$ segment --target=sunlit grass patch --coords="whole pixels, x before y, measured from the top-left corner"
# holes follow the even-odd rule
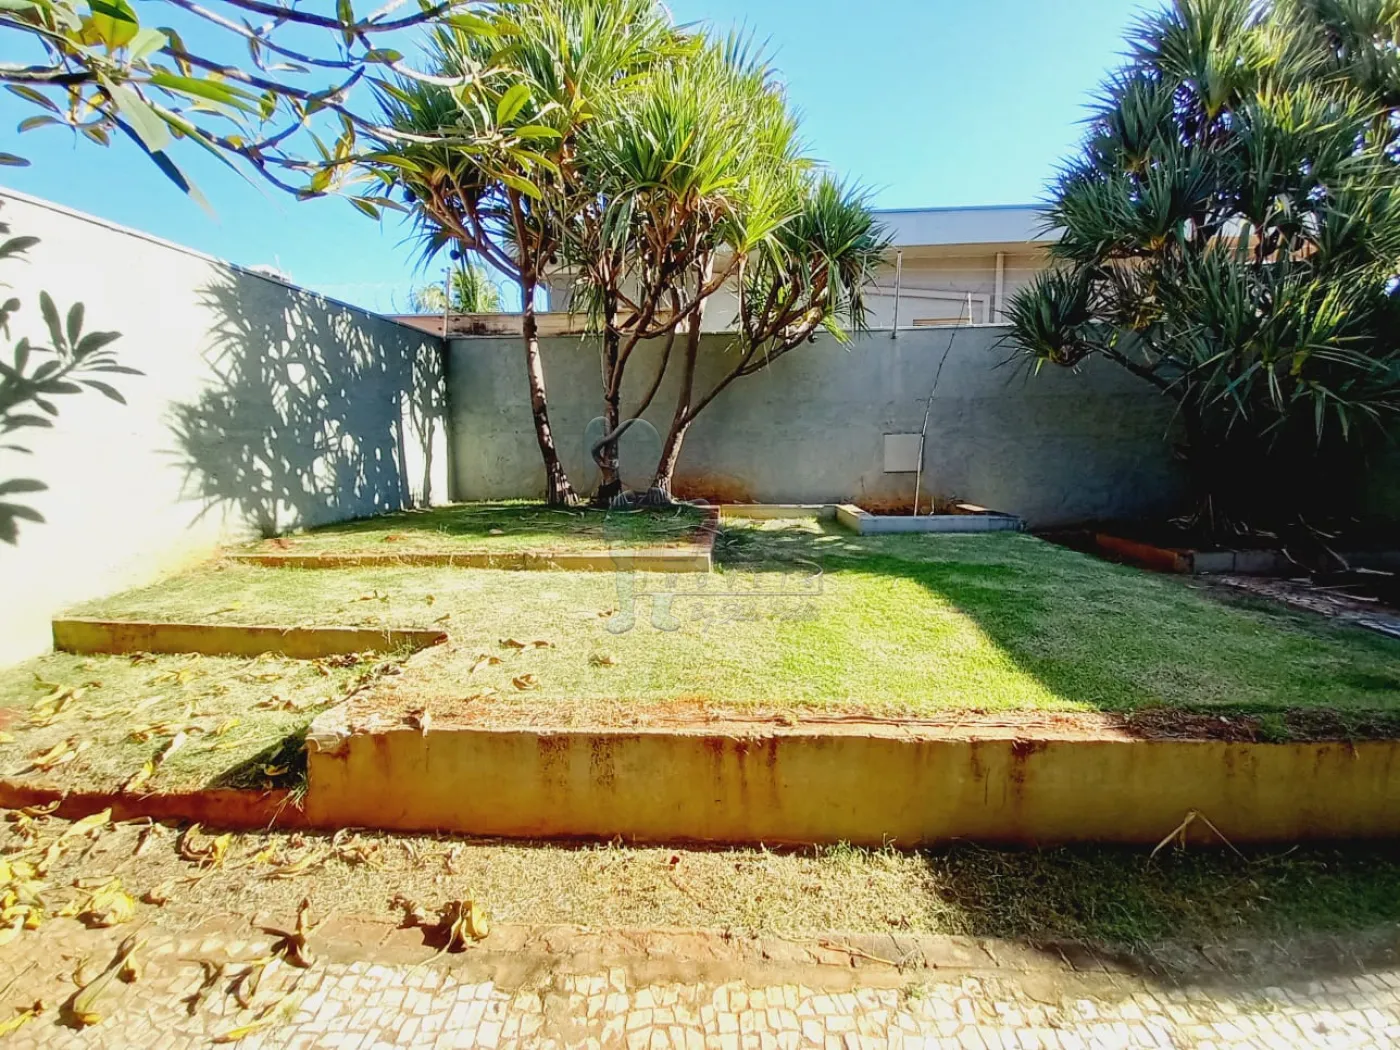
[[[464,710],[570,723],[643,714],[649,705],[677,703],[726,708],[935,716],[951,712],[1088,711],[1123,713],[1153,708],[1262,715],[1329,708],[1348,716],[1400,711],[1400,642],[1281,607],[1224,602],[1193,582],[1114,565],[1019,534],[856,537],[812,520],[727,524],[717,542],[714,574],[525,572],[394,567],[313,572],[218,564],[80,608],[81,615],[174,621],[442,628],[450,633],[450,646],[414,657],[398,691],[404,702],[432,703],[439,718]],[[547,643],[512,649],[506,640]]]

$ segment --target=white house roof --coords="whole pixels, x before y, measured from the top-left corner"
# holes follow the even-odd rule
[[[1045,218],[1042,209],[1033,205],[1009,205],[1005,206],[879,210],[876,214],[890,230],[895,248],[949,245],[978,245],[1041,244],[1052,243],[1056,238],[1044,230]]]

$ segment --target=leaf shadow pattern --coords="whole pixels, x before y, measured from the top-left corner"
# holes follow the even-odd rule
[[[270,537],[290,529],[364,517],[432,502],[437,441],[447,413],[441,341],[267,278],[229,269],[227,276],[200,290],[200,303],[215,319],[205,357],[215,380],[193,401],[172,406],[169,421],[184,472],[184,495],[202,500],[201,516],[216,509],[237,516],[242,527]]]
[[[39,293],[39,308],[50,345],[37,345],[26,335],[13,344],[10,362],[0,361],[0,453],[31,455],[28,446],[15,444],[13,435],[31,429],[52,429],[59,411],[54,398],[94,390],[119,404],[126,404],[123,394],[110,383],[95,377],[100,374],[143,375],[139,370],[119,364],[108,346],[120,337],[116,332],[84,331],[84,304],[74,302],[63,316],[47,290]],[[48,491],[48,484],[36,478],[0,477],[0,542],[18,545],[20,520],[44,524],[43,514],[27,503],[15,502],[14,497]],[[9,237],[10,226],[0,221],[0,261],[19,259],[41,239],[24,235]],[[11,318],[23,307],[18,297],[6,297],[0,305],[0,333],[9,340]]]

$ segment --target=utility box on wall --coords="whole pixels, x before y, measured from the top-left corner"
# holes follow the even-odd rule
[[[884,439],[884,464],[883,469],[885,473],[916,473],[920,468],[922,436],[918,434],[885,434]]]

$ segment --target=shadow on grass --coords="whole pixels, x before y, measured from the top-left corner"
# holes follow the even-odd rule
[[[964,844],[924,853],[929,878],[941,900],[957,910],[968,935],[1035,941],[1069,940],[1146,953],[1167,943],[1213,949],[1241,940],[1275,941],[1296,936],[1360,934],[1387,926],[1391,941],[1400,918],[1400,846],[1383,844],[1245,850],[1238,854],[1222,849],[1164,852],[1152,859],[1148,850],[1082,846],[1040,851],[995,850]]]
[[[200,303],[217,318],[206,358],[216,381],[194,400],[174,407],[170,424],[185,472],[187,493],[203,501],[205,514],[216,508],[234,513],[242,522],[268,537],[289,529],[395,510],[434,498],[431,483],[445,412],[445,389],[441,350],[430,336],[410,336],[389,321],[372,320],[314,295],[248,274],[230,271],[227,278],[202,290]]]
[[[259,752],[220,772],[205,785],[210,789],[262,790],[273,789],[294,789],[306,783],[308,763],[306,751],[307,729],[300,729],[271,744]]]
[[[1065,701],[1105,713],[1147,715],[1174,711],[1254,716],[1262,736],[1400,735],[1400,643],[1358,628],[1281,607],[1225,601],[1192,583],[1109,563],[1020,534],[859,537],[832,526],[816,530],[805,528],[726,528],[715,545],[716,564],[749,572],[819,571],[827,579],[856,575],[916,584],[945,607],[968,620],[1021,670]]]

